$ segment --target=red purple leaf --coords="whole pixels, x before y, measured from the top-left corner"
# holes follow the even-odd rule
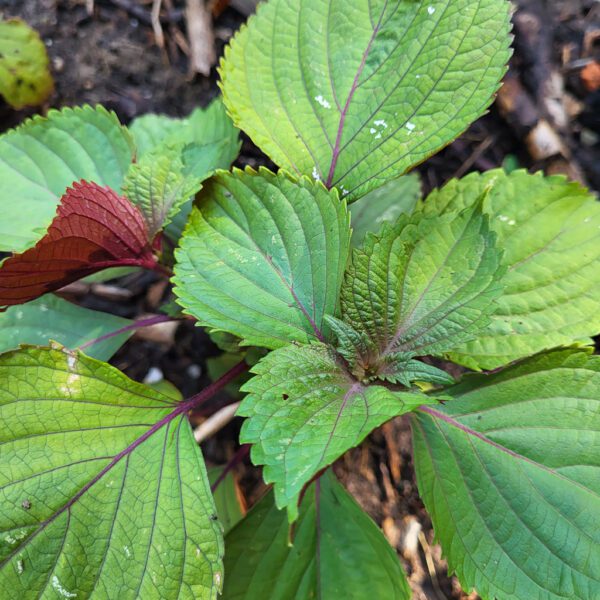
[[[154,269],[156,262],[149,239],[147,227],[140,211],[127,200],[109,188],[83,181],[73,185],[62,197],[56,215],[45,236],[31,249],[6,259],[0,267],[0,306],[4,307],[30,301],[44,294],[58,289],[69,283],[106,268],[117,266],[137,266]]]

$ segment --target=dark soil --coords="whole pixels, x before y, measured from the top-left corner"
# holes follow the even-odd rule
[[[486,170],[500,166],[565,173],[600,191],[600,41],[600,3],[589,0],[519,0],[515,19],[515,52],[505,87],[488,115],[476,122],[461,138],[420,167],[425,192],[472,170]],[[184,0],[163,1],[168,11],[163,22],[166,46],[158,49],[150,22],[151,0],[95,0],[93,15],[87,13],[85,0],[0,0],[0,14],[22,17],[39,30],[50,54],[57,87],[49,105],[58,107],[86,103],[100,103],[115,111],[123,122],[150,111],[183,117],[197,106],[206,106],[218,92],[215,70],[210,77],[189,77],[187,57],[176,40],[185,38]],[[371,435],[363,446],[350,452],[336,464],[335,471],[364,508],[380,524],[389,540],[397,549],[411,577],[415,599],[477,598],[463,594],[453,578],[449,578],[438,547],[434,545],[431,523],[417,494],[410,450],[410,434],[406,420],[398,419]],[[191,323],[181,323],[174,336],[159,341],[134,337],[111,361],[133,378],[141,381],[154,366],[188,398],[207,384],[206,359],[219,353],[208,337]],[[71,290],[69,297],[87,306],[132,318],[157,310],[160,302],[169,298],[169,289],[153,274],[135,274],[103,286],[81,286]],[[203,447],[208,460],[222,465],[236,453],[239,423],[233,422]],[[229,6],[215,19],[214,26],[219,51],[246,17]],[[249,505],[261,494],[260,473],[245,462],[235,470]],[[17,124],[34,111],[14,112],[0,101],[0,132]],[[246,138],[238,164],[269,164],[259,150]],[[548,123],[555,136],[550,143],[533,136],[541,121]],[[229,401],[224,395],[212,405]]]

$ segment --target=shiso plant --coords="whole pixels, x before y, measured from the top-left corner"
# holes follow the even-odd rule
[[[510,53],[510,4],[504,0],[268,0],[233,39],[220,66],[222,99],[182,120],[148,114],[126,128],[106,109],[87,107],[49,112],[0,137],[0,250],[13,253],[0,266],[0,396],[0,595],[4,598],[211,599],[280,600],[303,599],[410,599],[407,575],[382,533],[339,483],[329,466],[383,423],[401,415],[410,416],[417,485],[450,568],[465,589],[491,600],[599,599],[600,595],[600,359],[593,355],[592,337],[600,332],[600,205],[586,189],[561,177],[497,170],[452,181],[421,201],[416,177],[405,173],[450,142],[486,110],[501,82]],[[106,362],[138,324],[76,306],[50,293],[80,278],[117,267],[153,269],[172,280],[178,309],[171,305],[168,318],[192,317],[237,358],[233,367],[198,395],[184,400],[132,381]],[[209,476],[186,415],[249,369],[238,414],[245,418],[240,437],[272,490],[245,516],[227,509],[226,471]],[[279,171],[229,169],[239,150],[239,127],[279,166]],[[450,361],[471,371],[456,382],[443,368]]]

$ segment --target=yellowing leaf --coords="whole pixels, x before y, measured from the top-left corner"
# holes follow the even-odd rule
[[[54,83],[49,68],[49,61],[45,47],[37,32],[20,19],[10,19],[5,21],[0,21],[0,93],[13,108],[18,109],[32,105],[41,105],[53,91]]]

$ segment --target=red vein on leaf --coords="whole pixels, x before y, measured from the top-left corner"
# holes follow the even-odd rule
[[[359,86],[359,81],[364,69],[370,51],[376,37],[380,29],[385,11],[385,6],[379,21],[373,30],[371,37],[363,54],[362,59],[354,79],[345,104],[341,113],[338,128],[336,139],[333,151],[331,164],[325,185],[328,189],[331,188],[341,149],[341,142],[347,115],[350,105]]]
[[[219,391],[250,368],[245,361],[241,361],[216,381],[211,384],[199,393],[184,401],[175,405],[174,410],[161,419],[143,434],[137,438],[124,449],[114,456],[110,462],[75,494],[70,500],[39,525],[38,529],[31,535],[25,538],[21,542],[0,564],[0,569],[23,549],[22,548],[66,511],[70,511],[74,504],[124,458],[126,458],[144,442],[161,429],[172,422],[176,418],[197,407],[211,398]]]
[[[555,474],[557,472],[546,466],[512,450],[494,441],[482,433],[475,430],[465,425],[448,415],[440,411],[428,406],[421,406],[418,410],[444,422],[458,429],[464,433],[492,446],[502,452],[531,464]]]
[[[28,302],[86,276],[110,267],[121,266],[137,266],[162,272],[164,268],[158,264],[153,252],[146,223],[139,209],[128,200],[109,188],[83,181],[73,184],[61,198],[56,215],[45,234],[34,247],[6,259],[0,267],[0,308]]]

